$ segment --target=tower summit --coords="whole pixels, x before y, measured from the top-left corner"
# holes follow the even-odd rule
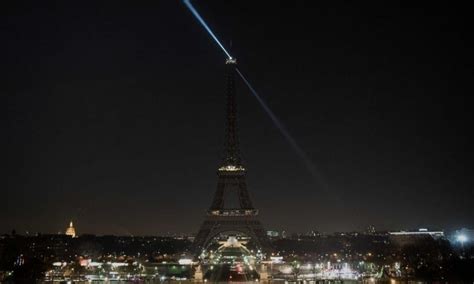
[[[222,234],[235,234],[236,232],[248,236],[258,248],[267,249],[270,247],[268,240],[262,225],[258,219],[258,210],[253,207],[247,188],[245,179],[246,171],[242,164],[240,154],[237,123],[237,111],[235,77],[237,60],[233,58],[228,58],[225,63],[226,91],[226,124],[223,161],[217,172],[218,182],[213,201],[208,211],[205,219],[195,239],[195,247],[197,253],[206,248],[212,243],[215,238]]]
[[[226,69],[226,94],[227,98],[226,113],[226,127],[224,147],[224,154],[222,167],[218,170],[227,171],[244,170],[241,163],[238,134],[237,121],[237,112],[235,80],[235,69],[237,64],[237,60],[233,58],[228,58],[225,63]]]

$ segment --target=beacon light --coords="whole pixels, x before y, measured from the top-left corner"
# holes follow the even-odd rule
[[[199,22],[206,30],[218,45],[224,52],[230,60],[232,57],[229,53],[224,47],[217,37],[212,31],[204,20],[200,15],[193,5],[192,5],[190,0],[183,0],[183,2]]]

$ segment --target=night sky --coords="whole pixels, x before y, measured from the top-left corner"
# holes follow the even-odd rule
[[[471,10],[454,2],[417,4],[380,1],[362,3],[298,1],[215,1],[194,0],[194,4],[216,33],[239,61],[239,67],[317,167],[320,178],[314,177],[242,82],[238,84],[239,132],[249,191],[266,229],[284,229],[290,232],[364,230],[369,224],[381,229],[405,229],[423,227],[450,229],[474,226],[473,194],[472,105],[468,99],[473,93],[473,42]],[[70,219],[74,219],[78,233],[152,235],[196,232],[212,199],[217,183],[216,170],[222,158],[225,121],[224,55],[181,1],[148,1],[2,1],[0,5],[0,56],[2,111],[2,158],[6,182],[1,189],[0,232],[63,232]]]

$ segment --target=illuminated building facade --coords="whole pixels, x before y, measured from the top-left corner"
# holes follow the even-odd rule
[[[407,231],[403,231],[389,232],[390,240],[395,243],[399,245],[404,245],[415,244],[421,242],[425,240],[435,239],[441,239],[445,237],[443,231],[435,231],[429,230],[425,228],[421,228],[417,230]]]
[[[430,236],[434,238],[440,238],[444,237],[444,232],[442,231],[432,231],[425,228],[421,228],[415,231],[404,231],[390,232],[388,233],[392,236]]]

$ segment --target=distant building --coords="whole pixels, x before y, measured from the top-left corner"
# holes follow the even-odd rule
[[[414,244],[420,241],[432,239],[439,239],[444,238],[444,231],[432,231],[425,228],[421,228],[417,230],[390,232],[389,233],[390,239],[394,242],[400,245]]]
[[[73,223],[71,220],[69,226],[66,230],[65,234],[72,237],[73,238],[77,237],[76,236],[76,232],[74,226],[73,228]]]
[[[410,231],[405,231],[389,232],[390,235],[395,236],[428,236],[428,235],[434,238],[440,238],[444,237],[444,232],[442,231],[432,231],[425,228],[419,228],[421,229]]]
[[[375,226],[371,225],[369,225],[366,230],[366,233],[369,234],[375,234],[376,232]]]
[[[279,233],[278,231],[272,231],[270,230],[266,232],[268,237],[273,238],[278,238],[280,234]]]
[[[308,232],[304,235],[307,237],[316,237],[320,235],[320,233],[318,231],[312,230]]]

